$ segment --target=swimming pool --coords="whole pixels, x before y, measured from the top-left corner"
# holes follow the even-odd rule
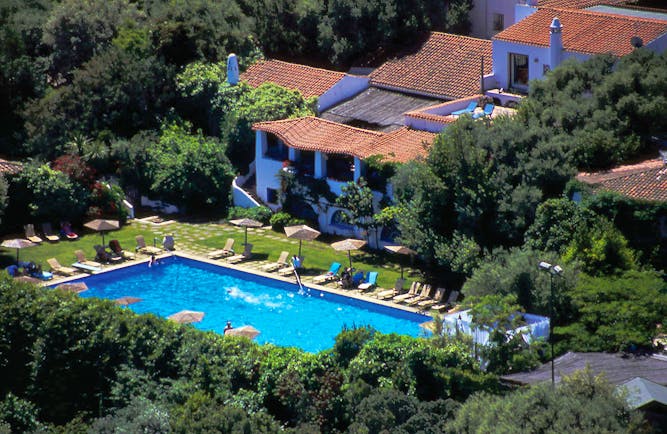
[[[282,346],[295,346],[310,352],[316,352],[333,347],[335,336],[345,327],[369,325],[384,333],[394,332],[414,336],[420,335],[419,324],[427,320],[425,316],[313,289],[300,290],[296,284],[276,280],[177,256],[163,259],[162,264],[150,268],[144,263],[105,273],[90,276],[76,281],[85,281],[90,290],[81,293],[80,297],[95,297],[113,299],[125,296],[140,297],[142,301],[128,307],[138,313],[152,313],[165,317],[182,310],[193,310],[206,312],[203,321],[193,325],[199,329],[222,333],[227,321],[231,321],[234,327],[250,324],[262,332],[255,340],[260,343],[270,343]]]

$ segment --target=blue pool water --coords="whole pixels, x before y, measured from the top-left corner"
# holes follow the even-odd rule
[[[270,343],[282,346],[295,346],[310,352],[316,352],[333,347],[335,337],[343,327],[369,325],[384,333],[394,332],[414,336],[420,335],[420,323],[427,321],[428,317],[312,289],[300,291],[297,285],[179,257],[168,258],[161,264],[150,268],[145,264],[139,264],[119,270],[83,278],[90,289],[81,293],[80,297],[95,297],[113,299],[125,296],[139,297],[143,300],[128,307],[138,313],[152,313],[165,317],[182,310],[192,310],[206,312],[202,322],[193,325],[198,328],[222,333],[227,321],[232,321],[233,326],[251,325],[262,332],[255,340],[260,343]]]

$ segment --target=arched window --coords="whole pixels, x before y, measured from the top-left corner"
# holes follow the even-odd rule
[[[333,225],[341,227],[349,228],[353,227],[345,220],[345,215],[344,211],[340,210],[336,210],[333,214],[331,218],[331,225]]]

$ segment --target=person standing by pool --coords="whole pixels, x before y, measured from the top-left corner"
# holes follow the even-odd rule
[[[157,265],[158,263],[156,258],[155,255],[151,255],[150,262],[149,260],[148,266],[149,268],[153,266],[153,265]]]

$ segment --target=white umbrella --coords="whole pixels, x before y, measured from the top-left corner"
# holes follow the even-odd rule
[[[352,269],[351,250],[355,250],[359,249],[365,245],[367,241],[355,239],[346,239],[341,241],[337,242],[331,244],[331,247],[338,251],[347,251],[350,265]]]
[[[183,310],[169,316],[168,319],[183,324],[196,322],[200,322],[203,318],[205,314],[202,312],[186,310]]]
[[[32,247],[36,245],[36,244],[26,239],[22,239],[18,238],[19,239],[14,239],[4,240],[1,245],[2,247],[15,248],[17,249],[16,254],[16,259],[17,265],[19,262],[19,250],[23,248]]]
[[[105,246],[104,239],[104,235],[105,231],[116,230],[120,229],[120,224],[118,220],[95,219],[91,221],[84,224],[84,226],[88,228],[101,233],[102,237],[102,245]]]
[[[227,335],[240,336],[244,336],[250,339],[254,339],[256,336],[260,334],[260,331],[253,327],[254,326],[246,325],[236,328],[229,329],[223,334]]]
[[[384,247],[387,250],[398,254],[414,256],[417,252],[407,247],[398,245],[388,245]],[[401,278],[403,278],[404,274],[403,266],[402,262],[400,262],[401,274]]]
[[[248,244],[247,243],[247,235],[248,227],[252,227],[254,228],[261,227],[264,225],[260,222],[252,219],[246,218],[241,219],[231,220],[230,219],[230,223],[236,226],[245,227],[245,240],[244,245]]]
[[[320,232],[306,225],[298,225],[294,226],[290,226],[283,228],[288,238],[293,238],[299,240],[299,252],[298,256],[301,257],[301,249],[303,240],[311,241],[317,238],[320,234]]]

